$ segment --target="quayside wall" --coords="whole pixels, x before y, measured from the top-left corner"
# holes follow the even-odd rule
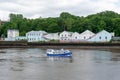
[[[19,41],[0,41],[0,48],[32,48],[36,47],[45,48],[113,48],[120,49],[120,43],[119,42],[115,43],[111,42],[113,43],[89,43],[87,42],[85,43],[86,42],[82,43],[84,42],[78,43],[57,43],[51,42],[53,43],[48,42],[44,43],[46,42],[33,42]]]
[[[0,41],[0,48],[18,48],[16,47],[20,48],[21,47],[22,48],[23,46],[23,48],[26,47],[27,47],[27,42],[25,41]]]

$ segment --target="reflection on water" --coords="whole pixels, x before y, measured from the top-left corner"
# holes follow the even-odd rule
[[[90,50],[81,50],[78,55],[79,55],[80,59],[86,61],[84,60],[89,61],[101,61],[99,62],[107,61],[111,60],[111,52],[102,51]]]
[[[47,60],[50,61],[58,61],[63,62],[61,61],[65,62],[63,61],[67,62],[65,61],[72,62],[73,61],[72,56],[68,56],[70,57],[47,57]]]
[[[119,77],[120,73],[120,51],[114,52],[112,52],[112,50],[107,51],[109,50],[104,51],[100,50],[89,50],[71,49],[72,53],[73,51],[73,56],[71,57],[47,57],[45,53],[45,50],[37,48],[30,49],[32,48],[26,49],[24,49],[20,48],[22,49],[3,49],[0,51],[5,51],[5,53],[0,52],[0,80],[119,80],[120,76]]]

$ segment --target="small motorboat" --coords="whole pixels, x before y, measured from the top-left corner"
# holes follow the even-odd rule
[[[69,50],[59,49],[61,50],[50,49],[48,49],[46,50],[47,56],[57,56],[61,57],[59,56],[63,57],[72,56],[72,52]]]

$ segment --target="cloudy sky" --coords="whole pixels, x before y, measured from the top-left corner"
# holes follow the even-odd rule
[[[58,17],[61,12],[68,12],[74,15],[81,16],[86,16],[88,15],[97,13],[102,11],[109,10],[114,11],[120,14],[120,0],[0,0],[0,19],[3,20],[8,20],[9,18],[9,14],[12,13],[19,14],[23,14],[24,17],[31,18],[36,18],[40,17],[40,16],[44,18],[45,17]]]

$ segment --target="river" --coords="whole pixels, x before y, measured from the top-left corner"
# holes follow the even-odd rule
[[[19,48],[9,48],[7,49],[0,49],[0,80],[119,80],[120,78],[120,51],[112,50],[92,50],[86,49],[88,50],[80,49],[70,49],[73,53],[72,57],[67,58],[49,57],[46,56],[45,51],[47,49],[33,48],[25,48],[27,49]]]

